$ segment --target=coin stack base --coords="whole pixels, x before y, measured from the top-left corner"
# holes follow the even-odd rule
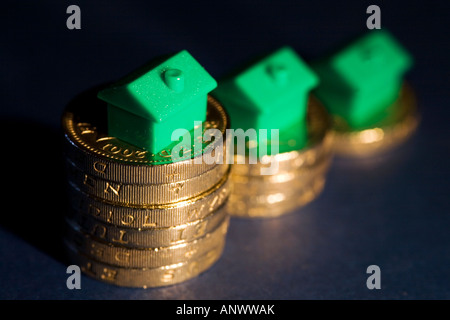
[[[169,162],[170,151],[161,152],[158,159],[145,151],[118,139],[106,135],[104,124],[106,117],[106,105],[88,94],[74,100],[63,115],[64,138],[69,199],[70,204],[67,211],[65,240],[68,256],[72,263],[79,265],[82,271],[89,276],[104,282],[120,286],[147,288],[171,285],[191,279],[211,267],[220,257],[224,248],[229,219],[225,206],[230,194],[229,166],[226,162],[209,164],[194,162],[195,157],[181,162]],[[213,97],[208,97],[208,115],[203,128],[216,128],[224,134],[229,124],[227,115],[221,105]],[[214,141],[203,150],[215,150]],[[153,164],[157,159],[160,164]]]

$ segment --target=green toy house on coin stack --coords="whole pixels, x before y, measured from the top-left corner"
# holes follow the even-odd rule
[[[188,52],[184,50],[162,62],[156,65],[152,63],[141,68],[120,80],[111,86],[99,92],[98,97],[108,103],[108,134],[115,137],[156,154],[161,151],[172,143],[171,137],[173,131],[180,128],[190,131],[194,129],[194,121],[206,121],[207,94],[217,86],[216,82],[207,72]]]

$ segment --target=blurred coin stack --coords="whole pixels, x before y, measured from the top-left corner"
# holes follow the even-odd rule
[[[401,44],[386,29],[370,32],[357,39],[313,64],[314,71],[321,77],[321,82],[315,93],[333,119],[333,150],[339,155],[357,157],[369,157],[390,150],[406,141],[416,130],[420,118],[418,113],[415,96],[412,89],[404,80],[404,75],[411,67],[413,63],[413,58]]]
[[[70,103],[63,116],[64,139],[69,199],[69,210],[66,218],[67,228],[65,243],[71,262],[79,266],[83,272],[99,280],[120,286],[149,288],[174,284],[193,278],[210,267],[220,257],[224,247],[229,218],[224,208],[230,192],[228,178],[229,166],[226,162],[209,164],[195,163],[197,158],[209,152],[219,152],[225,147],[214,142],[204,143],[200,154],[178,162],[172,161],[170,148],[155,154],[119,139],[108,134],[108,120],[107,104],[96,97],[99,90],[94,89],[79,96]],[[203,124],[202,133],[209,128],[218,129],[224,135],[229,122],[225,111],[216,100],[207,96],[207,117]]]
[[[233,191],[227,206],[231,215],[243,217],[276,217],[292,211],[308,203],[317,197],[324,187],[326,174],[332,159],[332,137],[329,133],[329,120],[326,113],[317,100],[311,97],[309,101],[307,118],[308,126],[308,145],[300,150],[285,152],[272,156],[267,156],[263,163],[249,164],[248,156],[243,164],[233,164],[231,178],[233,186]],[[277,173],[270,175],[261,175],[261,168],[268,169],[274,161],[278,162],[278,168]],[[235,163],[239,163],[241,155],[235,155]]]
[[[254,130],[256,136],[248,138],[246,150],[235,149],[235,159],[231,176],[233,190],[228,203],[230,215],[242,217],[276,217],[289,212],[313,200],[323,189],[327,170],[331,161],[331,137],[328,133],[330,125],[329,117],[319,102],[309,92],[320,82],[316,75],[291,47],[284,47],[238,70],[222,80],[213,94],[223,103],[230,115],[233,129]],[[257,151],[259,159],[254,159]]]
[[[336,154],[345,156],[362,157],[372,156],[392,149],[405,142],[415,131],[419,125],[420,119],[415,96],[411,87],[406,83],[404,83],[397,99],[390,105],[386,109],[387,116],[370,125],[371,126],[361,129],[352,129],[342,117],[336,116],[333,117],[333,148]]]

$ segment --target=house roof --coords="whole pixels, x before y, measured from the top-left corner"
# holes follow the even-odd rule
[[[393,79],[401,78],[406,71],[412,66],[412,58],[408,52],[396,41],[390,33],[385,30],[370,31],[369,34],[361,38],[336,54],[330,60],[325,62],[330,73],[337,75],[348,85],[353,88],[361,89],[370,88],[376,88],[384,83]]]
[[[287,101],[286,98],[304,92],[305,94],[318,84],[319,80],[315,74],[290,47],[284,47],[250,66],[230,79],[224,80],[214,92],[220,100],[232,100],[236,103],[245,108],[260,112],[270,112],[280,107],[285,108],[283,112],[287,114],[289,106],[282,105],[281,101]]]
[[[109,87],[99,92],[98,97],[110,104],[142,117],[152,120],[156,122],[161,122],[185,108],[189,108],[192,102],[206,95],[217,86],[216,82],[202,66],[185,50],[184,50],[161,62],[149,64],[133,72]]]

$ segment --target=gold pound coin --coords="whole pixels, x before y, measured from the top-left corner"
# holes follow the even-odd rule
[[[323,190],[325,182],[325,178],[322,176],[317,176],[311,183],[311,184],[293,192],[285,193],[276,193],[265,195],[261,195],[250,198],[246,197],[242,197],[234,194],[230,196],[230,200],[227,204],[227,210],[232,216],[244,218],[273,218],[290,213],[299,208],[309,203],[317,197]]]
[[[218,166],[224,166],[228,165],[226,161],[226,143],[218,154],[216,158],[224,160],[211,164],[194,164],[190,160],[173,163],[171,166],[165,165],[139,165],[122,163],[114,159],[102,158],[97,155],[78,150],[68,139],[66,135],[65,150],[66,159],[71,162],[82,171],[92,177],[129,184],[168,184],[193,178],[207,173],[212,171]],[[162,167],[157,170],[153,167]]]
[[[62,124],[65,136],[65,151],[67,155],[82,171],[91,176],[109,181],[119,181],[124,184],[169,183],[191,179],[213,169],[218,163],[209,164],[204,161],[197,162],[202,154],[218,151],[220,155],[224,150],[219,148],[220,145],[225,146],[226,130],[229,126],[229,120],[225,111],[219,102],[209,95],[207,101],[207,117],[202,129],[204,134],[209,129],[218,129],[222,134],[222,141],[207,141],[202,144],[202,148],[196,148],[192,146],[191,150],[186,150],[192,159],[174,162],[170,150],[164,150],[156,154],[152,154],[146,150],[142,149],[113,137],[107,135],[106,122],[107,116],[106,103],[96,98],[92,92],[88,91],[73,100],[69,105],[62,118]]]
[[[133,205],[168,204],[188,199],[203,193],[221,181],[224,176],[228,176],[229,165],[219,165],[208,172],[193,178],[168,184],[127,184],[119,182],[115,182],[88,175],[74,166],[72,162],[67,162],[67,172],[68,180],[75,185],[82,191],[95,197],[103,200],[126,206]]]
[[[76,220],[68,220],[70,224],[75,224],[79,226],[82,232],[88,234],[94,239],[120,245],[124,247],[133,248],[166,247],[192,241],[212,232],[216,229],[221,222],[223,222],[227,214],[223,204],[222,206],[202,219],[197,220],[180,225],[163,228],[157,228],[137,229],[122,227],[121,228],[100,222],[90,215],[79,215]]]
[[[331,161],[331,157],[321,159],[314,167],[303,168],[299,170],[264,176],[247,176],[231,175],[233,188],[233,193],[240,195],[252,196],[276,193],[284,193],[292,191],[308,185],[319,175],[324,176],[329,168]]]
[[[350,130],[344,120],[339,118],[334,118],[333,137],[333,147],[336,153],[341,155],[361,157],[368,156],[387,151],[399,145],[412,135],[418,126],[419,120],[416,101],[414,94],[410,86],[405,83],[402,88],[399,98],[393,103],[389,109],[389,116],[372,127],[367,129],[354,131]]]
[[[79,252],[73,247],[69,245],[67,247],[68,256],[71,262],[80,266],[81,270],[87,275],[95,279],[118,286],[146,288],[168,286],[188,280],[197,276],[201,273],[210,268],[220,257],[223,251],[225,243],[221,242],[197,258],[182,262],[156,268],[123,268],[109,265],[86,256]]]
[[[144,230],[150,228],[165,228],[187,223],[204,218],[213,212],[225,203],[231,193],[230,181],[225,175],[220,182],[199,196],[172,204],[141,206],[120,206],[92,197],[81,191],[74,185],[69,183],[68,191],[71,202],[68,212],[68,217],[72,219],[78,219],[82,215],[89,215],[99,222],[118,227],[124,227]]]
[[[114,266],[132,268],[153,268],[185,262],[198,257],[225,241],[229,218],[227,215],[216,229],[200,238],[195,240],[166,247],[136,249],[138,248],[128,248],[123,246],[123,239],[119,239],[110,243],[94,239],[94,238],[80,230],[79,226],[72,224],[68,226],[66,234],[66,242],[74,246],[76,250],[91,258],[108,264]]]

